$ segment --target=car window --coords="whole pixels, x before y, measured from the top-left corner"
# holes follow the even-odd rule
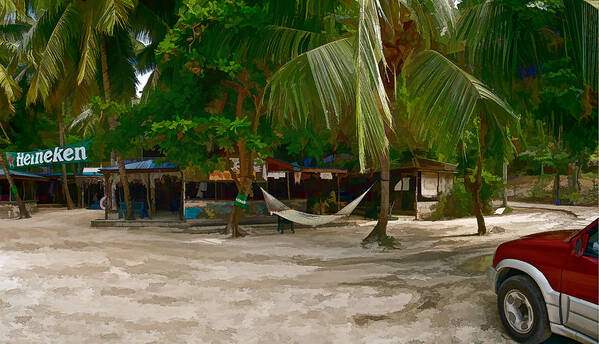
[[[585,255],[588,256],[592,257],[597,258],[599,254],[599,248],[598,235],[597,226],[595,226],[588,232],[589,236],[586,248],[585,249]]]

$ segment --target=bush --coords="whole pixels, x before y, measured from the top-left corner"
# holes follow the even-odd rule
[[[307,204],[309,211],[313,214],[332,214],[337,212],[337,197],[335,192],[331,191],[331,192],[326,199],[322,199],[322,210],[321,207],[321,198],[314,196],[310,197]]]
[[[463,180],[456,180],[452,190],[448,195],[441,195],[439,202],[435,210],[426,220],[440,220],[452,218],[458,218],[470,216],[472,215],[472,196],[466,189]]]
[[[426,220],[440,220],[457,218],[473,216],[473,203],[472,194],[466,188],[463,179],[457,179],[454,183],[452,191],[447,195],[441,195],[439,202],[435,210]],[[500,178],[485,172],[483,175],[483,183],[481,191],[481,198],[483,205],[483,214],[488,215],[494,212],[490,202],[502,191],[503,185]]]

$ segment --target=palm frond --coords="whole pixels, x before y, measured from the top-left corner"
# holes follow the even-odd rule
[[[357,31],[354,37],[339,39],[310,50],[300,55],[280,68],[269,80],[268,113],[293,126],[304,126],[310,121],[324,121],[327,127],[331,128],[350,119],[354,121],[361,168],[366,167],[366,156],[374,163],[384,155],[389,146],[385,131],[392,128],[391,114],[378,63],[384,64],[379,19],[385,18],[379,0],[360,0],[360,15],[358,19]]]
[[[482,70],[493,70],[493,74],[503,79],[510,78],[516,74],[518,66],[522,61],[519,55],[520,32],[516,30],[517,26],[515,20],[517,20],[511,10],[504,4],[498,1],[486,1],[477,5],[469,7],[461,15],[458,27],[458,37],[466,42],[468,48],[468,62]]]
[[[104,6],[101,11],[101,15],[98,21],[96,29],[97,31],[108,35],[112,35],[115,28],[124,28],[126,24],[131,10],[136,6],[133,0],[104,0]]]
[[[84,37],[83,35],[82,48],[78,69],[77,82],[80,86],[84,79],[90,81],[95,77],[98,58],[99,55],[98,38],[92,27],[88,24]]]
[[[84,106],[81,112],[76,116],[68,127],[69,131],[74,131],[81,134],[85,137],[88,137],[94,134],[95,129],[99,127],[99,122],[103,121],[101,114],[96,113],[92,107],[88,104],[89,105]]]
[[[135,54],[131,38],[128,31],[117,27],[114,32],[113,36],[105,37],[107,50],[110,80],[110,84],[113,95],[116,100],[126,103],[132,99],[135,95],[137,80],[135,73],[135,62],[134,58]],[[98,70],[97,80],[102,80]]]
[[[15,109],[12,103],[19,98],[21,94],[21,90],[8,71],[4,66],[0,64],[0,97],[3,101],[3,109],[7,109],[9,113],[14,113]]]
[[[324,121],[328,129],[339,123],[342,117],[355,110],[355,93],[353,85],[353,76],[354,71],[352,58],[353,54],[351,39],[345,38],[325,44],[300,55],[283,66],[275,73],[270,78],[267,85],[268,93],[267,112],[277,119],[294,127],[306,126],[310,120]]]
[[[259,56],[277,64],[283,64],[296,57],[304,52],[334,40],[333,35],[320,31],[289,26],[275,25],[268,25],[260,34],[253,37],[248,41],[248,53],[250,57],[255,56]]]
[[[448,38],[453,38],[457,20],[455,10],[452,3],[447,0],[386,0],[389,1],[396,1],[407,8],[410,12],[416,23],[420,32],[426,43],[426,47],[429,48],[436,42],[440,42],[447,41]]]
[[[599,1],[564,0],[564,12],[566,19],[567,38],[571,46],[571,52],[574,57],[574,61],[580,70],[585,84],[595,90],[599,90],[598,79],[598,67],[599,61],[598,56],[599,26]]]
[[[474,116],[481,114],[488,118],[488,122],[497,123],[499,128],[508,126],[518,131],[518,118],[509,105],[482,82],[460,68],[441,54],[435,51],[428,50],[411,57],[406,64],[404,72],[409,95],[409,115],[410,126],[414,134],[447,151],[453,150],[458,140],[473,120]]]
[[[385,154],[388,148],[388,143],[385,128],[392,128],[392,119],[387,97],[379,67],[379,63],[385,64],[379,19],[384,17],[381,6],[378,0],[360,0],[360,10],[357,35],[354,44],[354,73],[356,93],[356,114],[355,118],[360,166],[362,171],[366,166],[366,149],[377,160]]]
[[[146,103],[148,100],[150,96],[155,90],[158,86],[160,77],[160,70],[157,68],[149,75],[148,80],[144,86],[140,99],[141,103]]]
[[[73,24],[79,17],[79,12],[74,5],[68,5],[61,14],[46,43],[37,60],[38,64],[34,76],[31,81],[30,87],[27,94],[27,104],[34,103],[40,95],[43,100],[48,96],[53,84],[60,75],[63,70],[63,59],[65,59],[73,36],[73,27],[77,26]]]

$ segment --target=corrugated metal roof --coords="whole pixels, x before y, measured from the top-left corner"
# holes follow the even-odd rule
[[[177,167],[170,163],[165,163],[158,165],[152,160],[147,160],[131,163],[125,164],[125,170],[141,170],[162,169],[176,169]],[[100,168],[100,171],[111,171],[118,170],[118,166],[113,166],[109,167]]]
[[[10,175],[14,177],[23,177],[39,179],[46,179],[42,176],[25,172],[16,170],[9,170]],[[0,171],[0,176],[4,177],[4,172],[1,168]]]

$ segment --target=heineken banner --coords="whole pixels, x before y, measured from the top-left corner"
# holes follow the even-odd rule
[[[86,141],[65,146],[57,147],[50,149],[42,150],[31,152],[7,152],[6,157],[10,168],[23,168],[40,165],[72,163],[86,162],[88,159],[88,151],[91,141]]]

